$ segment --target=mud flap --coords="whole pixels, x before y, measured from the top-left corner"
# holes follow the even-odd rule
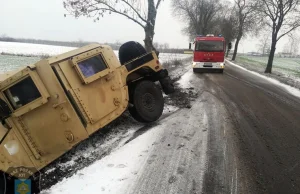
[[[165,94],[167,95],[175,92],[174,86],[172,82],[172,81],[168,75],[168,71],[165,69],[162,70],[157,73],[157,76],[160,83]]]

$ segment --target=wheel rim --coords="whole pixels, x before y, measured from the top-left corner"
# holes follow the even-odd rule
[[[155,100],[153,96],[154,95],[149,94],[151,93],[147,93],[143,95],[142,98],[142,104],[144,108],[150,111],[152,111],[154,109],[155,105]]]

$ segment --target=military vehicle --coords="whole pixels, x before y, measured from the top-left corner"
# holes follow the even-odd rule
[[[33,167],[38,171],[58,158],[79,143],[117,118],[128,108],[132,116],[138,121],[147,123],[157,121],[163,113],[164,103],[161,88],[166,95],[175,91],[168,75],[168,71],[161,65],[155,52],[147,53],[145,49],[138,43],[131,41],[121,46],[118,58],[110,46],[95,44],[88,45],[60,55],[45,59],[16,71],[6,73],[0,76],[0,117],[2,124],[0,130],[0,170],[6,172],[9,167]]]

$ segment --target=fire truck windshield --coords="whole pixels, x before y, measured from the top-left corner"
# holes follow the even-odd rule
[[[223,42],[221,41],[198,41],[196,42],[195,51],[210,52],[223,52],[224,50]]]

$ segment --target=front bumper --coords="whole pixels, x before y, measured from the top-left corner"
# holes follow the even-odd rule
[[[173,83],[168,74],[168,71],[165,69],[163,69],[159,71],[155,74],[155,79],[159,81],[162,87],[162,89],[166,95],[176,92],[175,91]]]
[[[193,62],[192,66],[194,70],[195,69],[214,69],[218,70],[219,68],[219,70],[224,69],[225,65],[225,63],[223,62]]]

